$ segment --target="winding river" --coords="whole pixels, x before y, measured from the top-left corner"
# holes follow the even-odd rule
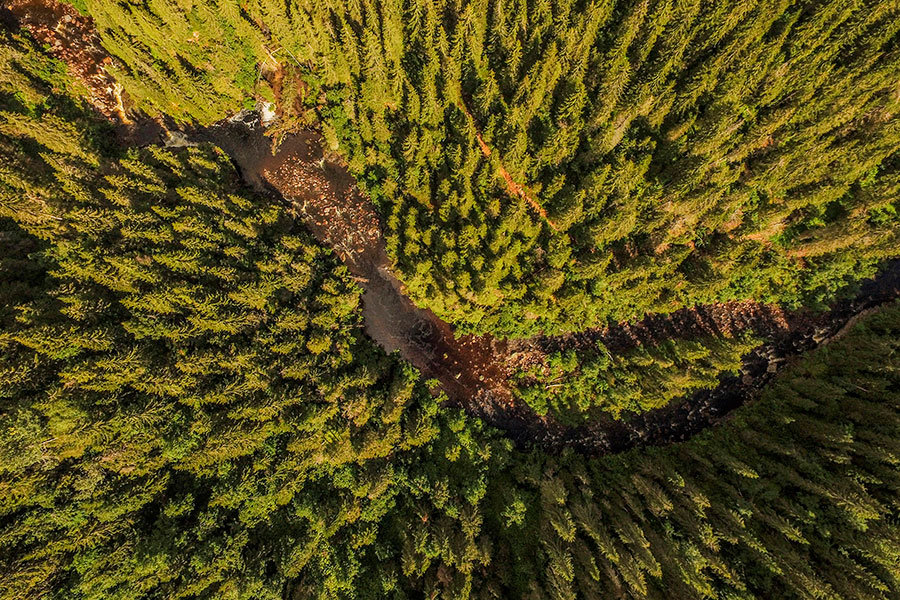
[[[93,24],[67,4],[54,0],[11,0],[0,13],[4,25],[26,28],[86,86],[97,112],[115,123],[120,142],[131,145],[214,143],[230,156],[249,186],[277,201],[288,203],[320,242],[332,248],[363,289],[363,313],[366,333],[388,352],[396,352],[428,377],[437,379],[452,404],[504,431],[519,447],[558,451],[569,448],[591,455],[611,454],[646,445],[662,445],[682,441],[724,420],[730,413],[747,402],[790,360],[838,335],[861,314],[900,297],[900,261],[890,262],[876,279],[865,282],[856,298],[836,303],[830,311],[816,315],[805,311],[793,313],[747,301],[682,309],[668,315],[649,315],[641,321],[559,337],[506,342],[486,336],[455,336],[450,326],[428,309],[416,306],[405,294],[403,283],[394,275],[377,213],[339,158],[325,151],[321,135],[312,129],[288,135],[274,153],[258,112],[246,111],[210,127],[182,129],[128,111],[127,97],[103,65],[110,60],[93,31]],[[613,351],[663,339],[750,330],[770,341],[744,357],[740,375],[721,377],[717,388],[704,390],[671,405],[620,421],[605,417],[584,426],[566,427],[553,419],[538,415],[521,402],[514,402],[507,383],[506,362],[516,352],[574,347],[600,341]]]
[[[854,299],[836,303],[830,311],[818,314],[807,311],[786,312],[776,307],[747,301],[688,308],[665,315],[648,315],[639,322],[552,338],[540,338],[506,343],[487,336],[454,336],[451,327],[427,309],[416,306],[405,294],[403,284],[393,273],[376,211],[338,157],[324,151],[321,136],[313,130],[290,135],[274,154],[257,113],[248,112],[187,136],[217,145],[229,155],[248,183],[258,191],[288,200],[319,241],[333,248],[363,289],[363,312],[367,334],[389,352],[395,351],[429,377],[437,379],[452,404],[506,432],[520,448],[538,447],[551,452],[570,447],[590,455],[606,455],[645,445],[662,445],[683,441],[726,418],[734,410],[747,402],[791,359],[835,337],[857,315],[900,297],[900,260],[887,265],[878,278],[865,282]],[[521,402],[514,402],[506,381],[506,363],[511,353],[530,346],[549,350],[601,341],[614,352],[675,337],[685,338],[750,330],[770,341],[745,356],[739,376],[723,376],[715,389],[703,390],[669,406],[619,421],[605,417],[583,426],[565,427],[551,417],[540,416]]]

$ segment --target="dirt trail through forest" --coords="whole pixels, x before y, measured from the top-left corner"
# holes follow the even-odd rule
[[[378,216],[340,159],[325,152],[320,134],[310,130],[288,135],[275,154],[257,113],[246,111],[213,126],[166,132],[160,121],[127,113],[127,100],[103,65],[111,64],[88,20],[57,0],[13,0],[7,6],[17,24],[26,27],[40,41],[49,44],[51,54],[67,63],[73,75],[85,84],[99,113],[117,122],[122,143],[137,145],[161,142],[168,132],[168,144],[215,143],[230,156],[248,183],[260,191],[288,200],[316,237],[335,251],[364,290],[363,310],[366,332],[388,352],[396,351],[425,374],[438,380],[451,403],[503,430],[521,447],[537,446],[554,452],[568,447],[593,455],[611,454],[644,445],[660,445],[685,440],[721,420],[752,397],[790,359],[836,336],[855,315],[900,297],[900,260],[890,265],[880,277],[865,284],[856,299],[837,304],[830,312],[814,316],[806,312],[790,313],[748,301],[683,309],[668,315],[649,315],[639,322],[567,335],[506,343],[487,336],[454,336],[452,329],[429,310],[416,307],[405,294],[403,284],[393,274]],[[548,417],[540,417],[524,404],[514,402],[506,380],[513,365],[531,355],[603,342],[611,351],[623,351],[640,344],[723,333],[733,334],[749,330],[770,341],[744,358],[741,376],[722,378],[717,389],[701,391],[679,403],[621,422],[607,418],[582,427],[566,427]],[[526,192],[504,173],[511,192],[530,201]],[[487,156],[491,150],[479,135],[479,144]],[[7,22],[10,12],[0,12]]]

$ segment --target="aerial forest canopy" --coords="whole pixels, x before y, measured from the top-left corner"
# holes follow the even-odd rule
[[[900,597],[900,203],[900,2],[893,0],[68,0],[10,0],[0,17],[0,600],[313,599],[577,600],[608,599],[894,599]],[[359,201],[377,223],[361,222]]]
[[[544,0],[290,2],[211,0],[141,4],[82,0],[109,52],[120,61],[113,70],[141,107],[207,124],[230,115],[252,97],[277,98],[291,118],[302,122],[310,109],[382,213],[388,250],[413,300],[465,331],[517,337],[543,332],[563,332],[700,303],[747,298],[796,306],[822,303],[865,274],[897,247],[898,129],[900,62],[898,4],[893,0],[848,1]]]

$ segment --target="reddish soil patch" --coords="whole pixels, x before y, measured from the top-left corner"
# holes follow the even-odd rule
[[[290,201],[319,240],[333,248],[362,286],[366,332],[389,352],[396,351],[429,377],[437,378],[452,404],[506,432],[520,447],[536,446],[555,452],[569,447],[591,455],[611,454],[646,445],[659,445],[682,441],[717,423],[753,397],[754,392],[767,383],[788,359],[808,350],[837,334],[856,313],[896,298],[900,292],[900,261],[892,266],[882,277],[866,285],[857,299],[839,304],[830,312],[814,316],[807,312],[787,313],[777,307],[745,301],[682,309],[666,315],[649,315],[634,324],[624,323],[574,334],[503,343],[488,336],[455,337],[450,327],[428,310],[415,306],[405,295],[402,283],[394,276],[385,249],[378,216],[340,160],[323,152],[321,136],[312,130],[289,136],[273,157],[270,142],[259,126],[233,119],[228,123],[206,129],[201,137],[222,147],[240,167],[246,180],[260,189],[273,189]],[[605,418],[585,426],[567,428],[549,416],[539,416],[525,404],[513,402],[508,385],[508,369],[539,359],[540,354],[559,349],[592,346],[599,340],[612,351],[623,351],[640,344],[654,344],[666,339],[735,334],[749,330],[769,340],[745,358],[741,377],[723,377],[718,388],[703,391],[672,405],[621,421]]]
[[[705,337],[733,336],[747,332],[751,332],[761,338],[770,340],[808,324],[809,317],[801,312],[787,313],[778,306],[761,304],[751,301],[735,301],[731,302],[683,308],[667,314],[650,314],[635,323],[622,322],[605,328],[588,329],[581,332],[557,336],[544,336],[512,341],[508,344],[509,355],[504,362],[508,377],[523,367],[545,364],[546,355],[570,349],[594,350],[599,342],[614,353],[621,353],[641,345],[653,346],[670,339],[695,339]]]
[[[545,209],[531,197],[525,188],[521,184],[517,183],[505,168],[501,161],[498,165],[498,171],[505,182],[509,193],[513,196],[523,200],[536,211],[547,224],[555,231],[559,231],[557,227],[549,217]],[[482,134],[475,124],[474,118],[467,106],[463,103],[461,107],[475,128],[475,135],[480,148],[484,156],[489,158],[492,154],[492,150],[483,138]]]
[[[707,336],[732,336],[749,331],[761,337],[770,339],[806,324],[809,317],[799,312],[789,313],[775,305],[768,305],[750,301],[734,301],[726,303],[706,305],[680,309],[668,314],[651,314],[634,323],[625,322],[598,329],[589,329],[582,332],[559,336],[534,338],[510,344],[511,351],[526,351],[534,349],[547,353],[572,348],[595,347],[597,342],[601,342],[613,352],[622,352],[640,345],[655,345],[667,339],[692,339]]]
[[[103,66],[111,63],[111,58],[101,46],[91,19],[80,14],[71,5],[55,0],[10,0],[6,7],[18,21],[19,25],[29,31],[36,40],[48,46],[50,54],[67,65],[71,74],[88,89],[90,102],[99,112],[109,119],[128,124],[130,120],[125,113],[121,87]]]
[[[49,54],[66,65],[70,75],[87,89],[87,100],[100,115],[116,124],[115,131],[118,138],[123,144],[140,146],[158,143],[162,140],[166,130],[162,123],[132,109],[132,103],[120,85],[105,67],[114,61],[102,46],[92,20],[82,15],[69,4],[55,0],[8,0],[5,6],[0,8],[0,12],[10,15],[14,26],[27,30],[35,40],[47,46]]]

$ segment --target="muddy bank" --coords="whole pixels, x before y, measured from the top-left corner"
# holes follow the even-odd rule
[[[92,20],[82,15],[71,5],[55,0],[8,0],[5,7],[12,15],[19,26],[27,29],[36,40],[48,46],[50,53],[67,65],[71,74],[88,89],[90,103],[107,118],[129,124],[130,120],[125,114],[121,87],[104,67],[113,61],[100,44]]]
[[[505,355],[504,345],[486,336],[454,336],[449,326],[429,310],[417,307],[405,294],[402,282],[393,274],[391,261],[387,255],[379,219],[370,200],[361,193],[354,179],[338,157],[326,152],[320,133],[310,130],[288,135],[273,156],[271,139],[267,137],[256,112],[245,112],[219,124],[186,132],[184,137],[189,143],[210,142],[220,147],[230,156],[245,180],[258,191],[279,196],[290,202],[297,217],[302,219],[317,239],[334,250],[363,289],[363,314],[366,333],[388,352],[396,352],[419,369],[426,377],[437,379],[452,401],[475,412],[473,406],[486,396],[508,407],[512,403],[499,357]]]
[[[456,401],[479,397],[488,391],[508,404],[510,396],[504,385],[504,375],[494,357],[503,352],[489,337],[454,337],[449,326],[429,311],[418,308],[405,296],[401,282],[392,274],[377,216],[370,202],[360,193],[355,181],[337,157],[324,154],[321,136],[316,131],[303,131],[287,136],[273,156],[271,139],[265,135],[259,114],[248,110],[208,128],[177,127],[173,122],[151,118],[133,109],[131,101],[106,67],[115,63],[102,46],[91,19],[78,13],[71,5],[55,0],[10,0],[0,11],[5,27],[26,29],[36,40],[47,45],[49,53],[66,64],[71,75],[88,89],[88,99],[98,114],[114,123],[119,143],[135,146],[158,144],[176,146],[210,142],[225,150],[248,183],[257,190],[287,199],[319,241],[333,248],[363,288],[363,314],[367,333],[388,352],[396,351],[429,377],[437,378],[449,396]]]
[[[887,265],[878,277],[864,282],[856,298],[838,303],[827,313],[812,315],[804,311],[784,316],[789,326],[779,331],[770,331],[769,341],[744,357],[739,376],[722,376],[716,388],[697,392],[679,402],[621,421],[606,418],[584,426],[566,428],[551,420],[531,420],[525,416],[506,430],[519,447],[538,447],[554,453],[570,447],[582,453],[597,456],[618,453],[642,446],[660,446],[684,441],[725,420],[735,410],[753,399],[755,395],[773,379],[780,370],[804,353],[826,344],[844,334],[861,315],[887,303],[900,299],[900,260]],[[648,320],[666,319],[662,316],[651,316]],[[620,325],[611,329],[620,330],[629,327]]]
[[[761,304],[753,301],[734,301],[724,303],[683,308],[666,314],[650,314],[633,323],[622,322],[605,328],[588,329],[584,331],[565,335],[535,338],[511,344],[511,351],[526,351],[533,348],[545,354],[567,349],[595,348],[598,341],[614,352],[623,352],[640,345],[655,345],[666,339],[692,339],[707,336],[733,336],[746,332],[751,332],[760,337],[768,338],[804,326],[808,316],[804,311],[789,312],[776,305]]]
[[[46,46],[50,55],[64,63],[73,79],[80,83],[88,93],[86,98],[99,115],[113,123],[116,136],[121,143],[128,145],[144,145],[163,142],[167,127],[159,120],[150,118],[133,110],[133,104],[124,90],[107,68],[114,64],[114,60],[102,46],[92,20],[82,15],[70,4],[56,0],[7,0],[0,8],[0,25],[13,30],[24,29],[37,41]]]

